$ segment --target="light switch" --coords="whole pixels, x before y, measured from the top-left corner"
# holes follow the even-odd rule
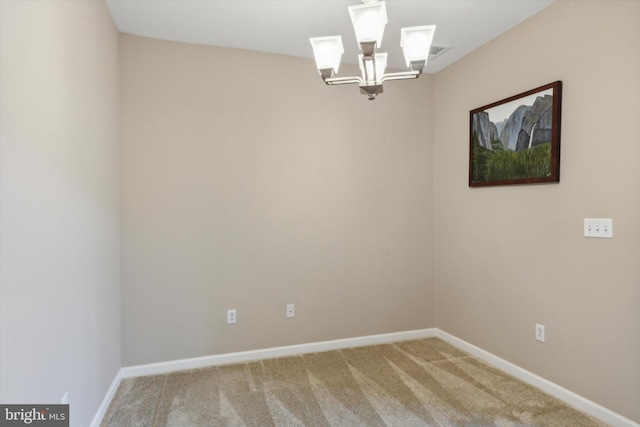
[[[584,237],[603,238],[613,238],[613,231],[612,218],[584,218]]]

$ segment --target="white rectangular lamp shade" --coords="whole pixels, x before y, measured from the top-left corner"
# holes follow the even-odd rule
[[[403,50],[407,67],[410,67],[412,62],[421,61],[426,65],[436,26],[434,25],[427,26],[424,26],[401,28],[401,46]]]
[[[363,55],[359,55],[359,61],[363,79],[366,84],[371,84],[380,83],[384,74],[386,68],[387,62],[387,53],[376,53],[373,60],[365,60]]]
[[[384,1],[372,3],[367,3],[348,7],[358,43],[369,42],[376,41],[378,49],[380,47],[384,31],[387,21],[386,7]]]
[[[331,69],[337,74],[339,67],[342,55],[344,51],[341,36],[330,36],[326,37],[309,38],[312,46],[316,63],[318,70]]]

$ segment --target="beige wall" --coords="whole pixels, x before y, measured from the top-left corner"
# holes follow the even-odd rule
[[[103,3],[94,2],[1,2],[0,274],[0,401],[7,403],[35,401],[56,402],[69,390],[72,404],[72,425],[87,425],[120,364],[118,233],[118,109],[122,115],[123,321],[123,365],[134,364],[436,326],[640,422],[640,285],[638,218],[640,214],[640,149],[635,123],[640,112],[640,1],[561,1],[439,73],[416,81],[390,83],[378,101],[368,102],[352,87],[324,87],[310,61],[245,51],[180,44],[121,35],[121,101],[118,105],[118,38]],[[468,110],[558,79],[564,81],[561,184],[471,189],[467,188]],[[614,240],[585,239],[581,234],[583,217],[613,217]],[[533,323],[546,324],[547,343],[533,340]],[[238,324],[225,325],[226,308],[238,309]],[[286,303],[296,303],[296,319],[284,319]]]
[[[120,366],[119,176],[118,159],[118,35],[104,3],[91,1],[4,1],[0,2],[0,112],[0,403],[59,403],[65,392],[69,392],[72,426],[83,427],[89,424]]]
[[[438,327],[605,406],[633,420],[640,421],[640,232],[640,166],[640,142],[637,123],[640,113],[640,1],[560,1],[435,76],[435,250]],[[470,110],[556,80],[564,81],[561,152],[561,180],[559,184],[468,189],[468,127]],[[614,239],[587,239],[582,236],[584,217],[612,217],[614,225]],[[534,323],[546,325],[546,344],[534,341]]]
[[[379,100],[370,102],[353,86],[324,87],[311,60],[230,49],[199,46],[120,35],[121,81],[123,214],[123,363],[128,365],[309,342],[434,327],[433,250],[431,75],[411,82],[390,82]],[[238,324],[226,325],[226,309],[237,308]],[[285,319],[285,304],[296,303],[296,318]]]

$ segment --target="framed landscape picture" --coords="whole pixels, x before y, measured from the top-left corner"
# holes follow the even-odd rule
[[[562,82],[557,81],[470,111],[469,187],[484,186],[559,182],[560,154],[560,134]]]

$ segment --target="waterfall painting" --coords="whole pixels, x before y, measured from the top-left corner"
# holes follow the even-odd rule
[[[545,183],[559,183],[560,151],[560,129],[562,81],[557,81],[470,111],[469,187],[520,184]]]

